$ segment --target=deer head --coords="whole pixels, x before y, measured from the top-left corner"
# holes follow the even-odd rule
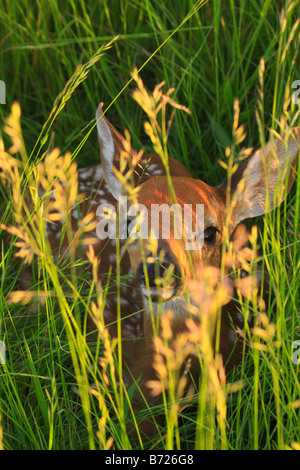
[[[278,206],[291,189],[295,175],[295,168],[299,154],[300,128],[287,131],[284,136],[274,137],[262,148],[258,150],[240,166],[230,178],[230,183],[226,180],[217,187],[212,187],[201,181],[187,176],[172,176],[171,184],[166,176],[151,178],[140,186],[137,195],[138,205],[131,206],[128,212],[128,227],[132,226],[136,216],[134,208],[138,209],[143,221],[140,225],[141,238],[136,238],[129,243],[128,250],[132,269],[140,286],[146,305],[148,305],[149,295],[155,304],[159,298],[164,302],[168,302],[168,307],[177,312],[182,310],[178,307],[185,290],[188,280],[192,278],[194,268],[204,266],[220,267],[226,217],[226,206],[231,206],[230,217],[227,227],[230,237],[238,224],[246,219],[262,215]],[[115,130],[102,114],[101,105],[96,114],[102,164],[107,183],[116,199],[128,193],[117,177],[113,167],[119,169],[120,152],[119,147],[120,138]],[[165,276],[170,280],[167,285],[160,282]],[[229,201],[225,201],[229,188]],[[171,270],[173,275],[166,275]],[[132,158],[137,154],[133,153]]]

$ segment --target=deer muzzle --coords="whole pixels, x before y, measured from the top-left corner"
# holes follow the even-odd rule
[[[143,294],[146,298],[150,296],[153,302],[166,301],[175,296],[178,289],[182,282],[180,270],[176,262],[174,262],[168,254],[164,254],[162,258],[159,253],[156,257],[150,255],[146,256],[145,262],[141,261],[137,268],[136,275],[137,281],[141,288]]]

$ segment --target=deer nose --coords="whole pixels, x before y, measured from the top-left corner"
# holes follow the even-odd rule
[[[147,273],[149,283],[149,287],[157,287],[157,280],[162,279],[166,276],[167,270],[172,266],[174,266],[172,279],[171,283],[177,287],[181,282],[181,277],[180,270],[177,264],[166,254],[165,255],[163,261],[160,261],[159,258],[154,258],[150,255],[146,257],[146,263],[141,262],[138,266],[136,276],[138,283],[142,285],[146,285],[145,272]]]

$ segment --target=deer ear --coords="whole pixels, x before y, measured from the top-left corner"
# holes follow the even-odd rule
[[[234,204],[236,198],[236,204],[233,213],[233,228],[240,222],[248,218],[258,216],[271,211],[280,204],[289,192],[293,184],[295,177],[295,170],[299,156],[300,136],[300,126],[277,138],[273,138],[262,148],[257,151],[242,165],[238,169],[232,177],[231,186],[231,196]],[[226,182],[221,186],[224,191],[226,187]]]
[[[103,103],[100,103],[96,112],[97,131],[100,149],[101,161],[105,180],[114,198],[118,199],[124,192],[121,184],[117,178],[113,170],[114,166],[118,171],[120,168],[120,156],[122,151],[126,151],[128,154],[128,145],[123,137],[105,117],[102,109]],[[132,157],[136,156],[136,152],[130,147],[130,153]]]

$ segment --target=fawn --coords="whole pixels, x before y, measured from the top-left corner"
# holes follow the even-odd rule
[[[150,310],[159,314],[158,305],[163,305],[163,311],[173,311],[172,328],[173,336],[186,329],[185,321],[190,315],[189,306],[186,299],[186,291],[193,276],[193,267],[197,268],[198,275],[205,266],[220,268],[222,259],[222,244],[224,237],[226,202],[226,193],[234,202],[228,227],[230,237],[239,223],[246,219],[262,215],[278,206],[291,189],[295,176],[295,170],[299,154],[300,128],[293,129],[284,139],[279,137],[269,142],[250,157],[231,175],[230,182],[226,180],[216,188],[192,177],[182,164],[169,157],[169,176],[157,154],[145,154],[140,158],[130,145],[103,115],[102,105],[99,105],[96,116],[101,158],[101,165],[78,170],[79,191],[85,196],[79,211],[84,215],[101,204],[116,208],[119,196],[126,196],[129,190],[116,173],[125,171],[121,156],[124,151],[129,157],[126,169],[132,166],[134,186],[138,187],[137,198],[138,204],[146,210],[144,218],[151,226],[151,207],[156,204],[166,210],[175,199],[180,208],[188,203],[193,227],[196,223],[196,204],[204,205],[204,221],[201,229],[202,243],[200,249],[186,250],[186,240],[177,238],[172,223],[167,237],[162,236],[165,227],[159,225],[160,235],[156,238],[154,254],[149,239],[136,237],[129,243],[119,268],[121,276],[133,272],[134,276],[120,286],[121,335],[123,339],[134,339],[123,343],[124,370],[128,369],[135,379],[142,374],[141,389],[147,399],[151,398],[151,392],[147,386],[148,381],[155,379],[155,372],[152,366],[153,354],[152,347],[153,325]],[[245,320],[236,305],[233,292],[231,299],[221,310],[219,351],[226,369],[230,369],[241,361],[243,353],[243,341],[236,336],[236,329],[243,330]],[[112,268],[112,280],[116,273],[116,239],[99,239],[94,249],[100,260],[100,275],[105,283],[105,274]],[[116,289],[108,294],[104,315],[105,321],[112,336],[117,336],[117,302]],[[59,238],[50,225],[48,234],[53,249],[58,248]],[[199,360],[192,361],[191,372],[196,379],[200,372]],[[78,210],[73,209],[72,220],[75,227],[78,219]],[[169,190],[170,178],[173,188],[172,198]],[[128,240],[120,240],[121,250]],[[129,227],[132,221],[134,210],[128,220]],[[267,281],[263,287],[267,295]],[[159,285],[165,277],[167,283]],[[252,325],[253,319],[249,317],[248,322]]]

